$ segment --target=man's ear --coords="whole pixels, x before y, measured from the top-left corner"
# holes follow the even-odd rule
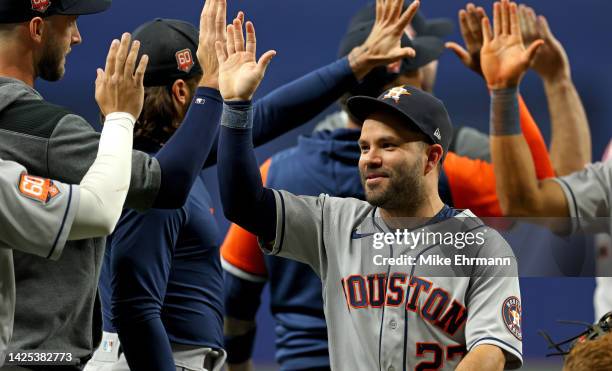
[[[39,44],[43,42],[43,33],[44,35],[46,25],[44,20],[40,17],[34,17],[29,23],[29,34],[30,38],[34,43]]]
[[[437,144],[432,144],[434,145],[430,145],[427,151],[427,161],[425,165],[425,174],[427,174],[431,171],[436,169],[439,163],[441,162],[443,154],[443,149],[441,145]]]
[[[186,82],[181,79],[177,79],[173,84],[171,88],[172,96],[173,101],[183,106],[188,103],[190,96],[189,88]]]

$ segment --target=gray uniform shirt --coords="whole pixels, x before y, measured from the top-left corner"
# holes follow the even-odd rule
[[[15,286],[12,249],[45,258],[56,259],[61,255],[77,211],[79,198],[79,188],[46,179],[28,175],[24,167],[14,162],[0,160],[0,204],[2,208],[0,214],[0,366],[4,361],[5,352],[12,333],[15,304]]]
[[[328,329],[331,365],[333,370],[380,370],[433,369],[454,370],[466,352],[481,344],[492,344],[504,350],[507,368],[518,368],[522,362],[520,294],[515,257],[505,240],[495,231],[485,226],[468,211],[447,220],[424,227],[420,232],[482,232],[482,245],[459,248],[432,243],[419,243],[413,239],[414,249],[406,243],[375,245],[377,233],[391,233],[380,217],[380,210],[364,201],[323,196],[316,197],[296,196],[284,191],[275,191],[277,210],[277,230],[274,245],[263,251],[309,264],[322,279],[324,307]],[[454,256],[507,259],[508,265],[436,265],[435,260],[449,258],[454,262]],[[404,258],[414,257],[416,263],[383,261],[384,258]]]
[[[612,209],[611,205],[612,201],[612,160],[590,164],[584,170],[562,177],[555,179],[561,186],[566,196],[574,230],[582,230],[591,233],[596,233],[601,232],[612,233]]]
[[[41,257],[14,250],[14,261],[17,295],[13,336],[8,348],[14,350],[38,350],[71,352],[74,358],[81,358],[93,353],[92,334],[94,303],[105,244],[105,238],[95,238],[68,242],[60,260],[53,262]],[[78,184],[96,159],[100,135],[80,116],[68,113],[57,107],[61,117],[53,125],[24,120],[20,122],[7,122],[2,120],[3,111],[16,101],[43,99],[34,89],[18,80],[0,77],[0,158],[15,161],[23,165],[30,173],[70,184]],[[159,189],[161,172],[158,161],[139,151],[133,151],[132,172],[130,187],[125,204],[128,208],[145,209],[152,205]]]

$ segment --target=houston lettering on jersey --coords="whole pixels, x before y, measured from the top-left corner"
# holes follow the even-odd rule
[[[429,322],[452,336],[466,322],[468,313],[464,305],[455,300],[451,300],[451,295],[441,287],[435,287],[429,280],[415,276],[411,277],[403,273],[396,272],[387,277],[387,273],[379,273],[366,276],[358,275],[351,275],[341,280],[348,306],[352,309],[382,308],[384,306],[395,307],[404,306],[407,311],[418,313]],[[426,297],[421,306],[419,299],[422,295]]]

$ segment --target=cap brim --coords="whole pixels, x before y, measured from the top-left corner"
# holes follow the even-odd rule
[[[452,20],[445,18],[438,18],[436,19],[428,19],[426,23],[427,23],[426,28],[426,36],[432,36],[442,38],[448,36],[454,32],[454,24]]]
[[[418,69],[440,58],[440,57],[445,50],[444,42],[439,38],[431,36],[426,36],[422,37],[417,37],[412,40],[412,46],[415,50],[416,53],[415,58],[407,58],[403,60],[402,71],[406,72]]]
[[[354,119],[358,120],[358,124],[362,124],[370,115],[377,113],[388,113],[406,121],[414,127],[414,129],[423,133],[429,137],[429,136],[414,119],[393,104],[382,101],[376,98],[364,96],[351,97],[347,102],[347,108],[350,114]]]
[[[65,3],[64,9],[58,9],[55,14],[70,15],[81,15],[94,14],[102,12],[107,10],[111,7],[112,0],[89,0],[85,1],[73,0],[70,5]]]

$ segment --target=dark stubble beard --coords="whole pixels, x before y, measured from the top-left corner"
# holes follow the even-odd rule
[[[51,36],[47,41],[42,52],[41,57],[37,65],[37,74],[41,79],[52,82],[60,80],[63,77],[65,70],[63,62],[65,53],[61,46],[54,42]]]
[[[407,166],[392,170],[388,179],[388,186],[381,190],[369,191],[365,183],[364,177],[362,175],[362,182],[366,195],[366,200],[373,205],[388,210],[399,210],[409,213],[417,210],[423,203],[425,199],[425,189],[423,181],[423,166],[422,161],[418,161],[409,167]]]

